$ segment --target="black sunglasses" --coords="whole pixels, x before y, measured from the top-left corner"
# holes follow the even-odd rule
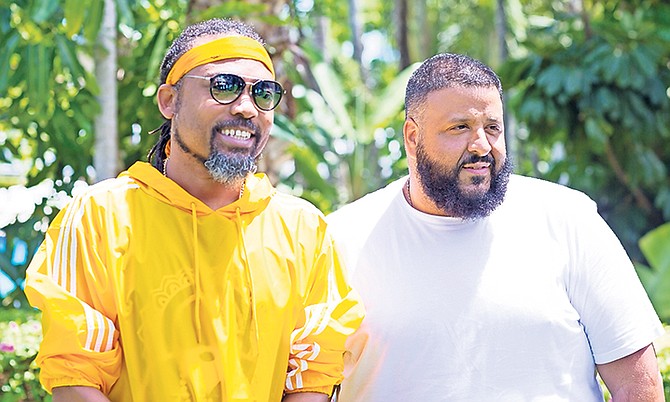
[[[184,75],[184,77],[208,80],[210,83],[210,93],[213,99],[219,103],[226,105],[235,102],[245,89],[247,85],[251,85],[250,95],[257,108],[263,111],[270,111],[278,106],[285,92],[280,83],[272,80],[265,80],[259,79],[252,83],[247,83],[243,77],[238,75],[227,73],[223,73],[210,77],[191,75]]]

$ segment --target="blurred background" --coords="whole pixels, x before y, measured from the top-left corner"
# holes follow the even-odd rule
[[[41,338],[39,313],[28,306],[22,290],[25,271],[52,218],[79,189],[115,175],[146,155],[157,138],[148,133],[163,122],[155,102],[160,63],[169,44],[186,24],[213,17],[239,18],[253,24],[267,42],[279,78],[289,94],[275,114],[273,136],[260,165],[279,189],[305,198],[327,213],[407,173],[402,141],[404,85],[418,63],[438,52],[461,52],[489,64],[501,76],[505,93],[507,147],[519,173],[539,177],[582,190],[597,202],[599,210],[623,242],[662,321],[670,324],[670,35],[670,5],[660,0],[245,0],[0,0],[0,401],[49,400],[37,381],[38,371],[32,362]],[[668,395],[670,391],[670,344],[662,339],[657,347]]]

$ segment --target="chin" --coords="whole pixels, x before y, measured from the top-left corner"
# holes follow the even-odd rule
[[[466,183],[461,182],[459,186],[459,190],[464,194],[474,197],[482,196],[487,193],[490,189],[491,185],[491,180],[490,176],[482,177],[484,176],[476,176],[478,177],[469,178]]]

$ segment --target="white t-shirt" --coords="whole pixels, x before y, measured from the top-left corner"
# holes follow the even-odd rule
[[[603,401],[602,393],[595,378],[595,363],[608,363],[643,348],[664,332],[663,328],[621,244],[597,212],[595,203],[582,193],[549,182],[512,175],[504,203],[487,218],[471,221],[425,214],[410,207],[401,192],[406,177],[331,214],[327,217],[354,287],[361,295],[367,312],[361,328],[349,339],[340,402],[524,401]]]

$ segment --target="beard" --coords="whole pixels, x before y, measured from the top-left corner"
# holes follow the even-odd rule
[[[213,149],[209,156],[204,163],[213,180],[219,183],[229,185],[236,185],[244,181],[244,180],[249,173],[255,173],[257,169],[256,161],[254,157],[240,153],[226,153]]]
[[[491,154],[481,157],[471,154],[461,159],[456,167],[452,169],[447,169],[429,157],[421,141],[417,147],[416,161],[418,174],[420,179],[423,192],[432,200],[439,209],[449,216],[472,220],[488,216],[503,202],[510,176],[513,170],[513,165],[508,157],[498,171],[495,158]],[[459,187],[459,172],[464,164],[482,162],[490,163],[491,181],[488,189],[485,193],[465,192]],[[476,177],[471,180],[474,185],[483,182],[484,177]]]
[[[237,185],[243,182],[246,177],[249,173],[255,173],[257,169],[258,147],[258,142],[261,137],[260,129],[252,122],[244,119],[236,119],[217,123],[212,129],[210,141],[210,153],[206,158],[196,153],[187,145],[183,141],[176,129],[173,134],[177,144],[183,151],[201,162],[208,171],[213,180],[219,183],[227,185]],[[250,151],[241,148],[224,150],[219,149],[216,144],[216,138],[225,128],[245,128],[253,133],[256,143]]]

